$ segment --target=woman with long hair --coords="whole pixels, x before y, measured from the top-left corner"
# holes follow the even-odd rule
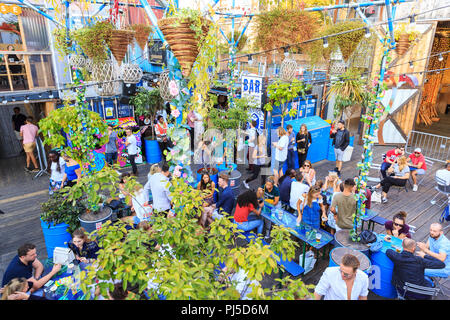
[[[70,158],[67,154],[63,154],[62,156],[65,162],[65,166],[64,175],[61,184],[62,187],[65,184],[70,187],[71,187],[77,183],[81,178],[81,171],[82,171],[80,166],[74,159]]]
[[[298,159],[299,168],[301,168],[307,156],[308,150],[312,142],[312,140],[310,132],[308,132],[306,124],[302,124],[299,131],[296,136],[297,147]]]
[[[68,245],[70,249],[74,252],[76,259],[80,262],[87,263],[91,262],[97,258],[97,253],[99,248],[96,242],[90,240],[84,228],[80,227],[80,228],[74,231],[72,235],[72,239]]]
[[[316,179],[315,178],[316,173],[314,169],[313,170],[311,161],[307,160],[305,160],[302,167],[301,166],[300,171],[303,175],[304,179],[304,183],[310,186],[311,188],[315,183]]]
[[[204,203],[204,207],[210,206],[214,204],[214,200],[215,184],[212,180],[208,172],[204,171],[201,176],[200,182],[198,184],[197,189],[203,191],[204,195],[203,196]]]
[[[322,191],[326,198],[325,204],[327,211],[331,201],[332,197],[335,192],[340,192],[340,185],[341,181],[338,176],[337,172],[333,171],[330,171],[328,175],[325,179],[325,181],[323,187],[322,186]]]
[[[389,190],[392,185],[404,187],[406,183],[410,176],[410,171],[407,160],[405,156],[401,156],[397,159],[397,163],[393,164],[387,171],[388,175],[377,185],[376,184],[375,189],[382,187],[382,203],[387,203],[387,194]]]
[[[250,213],[255,213],[259,217],[261,213],[261,210],[264,205],[264,201],[258,202],[256,192],[248,190],[238,196],[237,201],[236,207],[234,215],[234,220],[237,225],[237,228],[244,231],[248,231],[252,230],[256,228],[258,234],[262,234],[264,224],[262,219],[249,219]]]
[[[51,150],[49,153],[49,159],[51,163],[50,168],[51,175],[49,181],[49,195],[53,194],[55,190],[61,189],[63,187],[62,182],[64,177],[65,169],[66,162],[64,160],[56,150]]]
[[[3,291],[1,300],[49,300],[44,297],[37,296],[32,294],[27,294],[28,287],[28,283],[26,278],[23,277],[19,278],[15,278],[10,281],[3,289]]]
[[[298,225],[302,221],[306,224],[316,229],[320,229],[321,214],[323,219],[326,219],[320,187],[313,186],[308,192],[305,197],[305,193],[298,201],[297,206],[298,213],[297,222]]]

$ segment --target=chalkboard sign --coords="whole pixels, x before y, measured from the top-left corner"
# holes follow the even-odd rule
[[[167,64],[166,61],[166,53],[164,49],[163,48],[163,44],[161,40],[154,40],[153,46],[149,47],[148,54],[149,54],[148,58],[151,63],[163,64]]]

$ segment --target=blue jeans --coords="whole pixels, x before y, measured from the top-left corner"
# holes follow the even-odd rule
[[[296,151],[294,150],[290,150],[289,148],[288,153],[287,160],[287,164],[288,170],[291,169],[295,169],[295,159]]]
[[[425,276],[432,277],[437,277],[446,278],[450,275],[450,271],[446,268],[442,268],[444,269],[425,269],[424,272]]]
[[[257,232],[258,234],[262,234],[263,229],[263,225],[264,225],[262,220],[251,220],[253,221],[239,222],[234,222],[237,224],[237,228],[244,231],[249,231],[254,229],[257,228]]]
[[[117,161],[118,156],[117,152],[113,153],[105,153],[105,161],[110,165],[111,165]]]

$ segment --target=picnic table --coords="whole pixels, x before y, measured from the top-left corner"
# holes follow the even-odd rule
[[[303,257],[301,265],[303,269],[305,267],[306,249],[306,243],[319,251],[330,243],[334,238],[331,234],[321,229],[315,229],[308,225],[302,222],[297,226],[296,221],[297,217],[285,210],[271,206],[266,203],[261,212],[261,215],[265,218],[278,225],[282,225],[289,228],[291,234],[292,234],[303,242]],[[323,257],[328,256],[328,253],[323,253]],[[316,237],[319,233],[321,236]]]

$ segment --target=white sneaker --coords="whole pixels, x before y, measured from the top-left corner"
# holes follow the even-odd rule
[[[388,200],[386,200],[388,199],[383,197],[382,199],[382,203],[387,203]]]
[[[418,186],[417,185],[413,185],[413,189],[412,189],[414,192],[418,190]]]
[[[243,183],[245,187],[245,188],[250,189],[249,185],[245,182],[247,181],[243,181]]]

